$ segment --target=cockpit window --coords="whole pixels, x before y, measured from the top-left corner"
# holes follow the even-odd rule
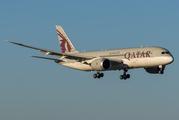
[[[165,52],[160,53],[163,54],[165,54]]]
[[[164,52],[160,53],[162,54],[170,54],[170,52],[166,51]]]
[[[166,52],[166,54],[171,54],[168,52]]]

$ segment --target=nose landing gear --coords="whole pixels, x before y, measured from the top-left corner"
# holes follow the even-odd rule
[[[123,79],[126,80],[128,78],[130,78],[130,74],[126,74],[127,70],[128,71],[127,67],[125,70],[124,68],[124,72],[123,75],[120,75],[120,79],[123,80]]]
[[[159,68],[158,72],[159,74],[163,74],[164,72],[165,66],[160,65]]]

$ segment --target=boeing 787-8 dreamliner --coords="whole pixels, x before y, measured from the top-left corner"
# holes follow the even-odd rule
[[[38,50],[43,53],[47,55],[53,55],[61,58],[58,59],[46,57],[34,56],[30,56],[32,57],[41,58],[44,59],[53,60],[57,63],[67,67],[79,70],[86,71],[94,71],[98,72],[92,76],[95,78],[99,78],[104,76],[104,74],[100,71],[120,70],[124,70],[124,71],[123,75],[120,75],[120,79],[125,79],[130,78],[130,74],[126,74],[129,69],[140,68],[144,68],[148,73],[159,74],[163,74],[166,66],[174,61],[174,59],[172,55],[167,49],[160,47],[146,47],[132,48],[118,49],[106,50],[94,51],[82,52],[78,52],[73,45],[64,31],[62,27],[57,25],[56,28],[61,49],[61,52],[53,51],[39,48],[26,45],[6,40],[9,42],[18,45]]]

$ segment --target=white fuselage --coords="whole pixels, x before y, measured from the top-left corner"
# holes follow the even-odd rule
[[[142,68],[153,67],[157,66],[171,64],[169,63],[173,62],[173,58],[171,54],[166,49],[158,47],[143,47],[139,48],[131,48],[121,49],[109,50],[95,51],[78,53],[75,54],[81,55],[97,57],[101,57],[112,60],[118,61],[122,61],[122,64],[117,64],[113,65],[113,63],[111,67],[109,70],[118,70],[126,68],[132,69],[135,68]],[[87,64],[83,64],[83,63],[77,60],[70,61],[72,60],[65,58],[63,58],[67,61],[60,63],[60,64],[71,68],[86,71],[94,71],[94,70],[91,66]],[[93,60],[86,60],[87,63],[89,63]],[[162,54],[162,52],[168,52],[168,54]]]

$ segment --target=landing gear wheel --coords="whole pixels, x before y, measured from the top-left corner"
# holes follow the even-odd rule
[[[103,73],[99,73],[99,70],[96,75],[95,73],[93,76],[95,78],[99,78],[104,76],[104,74]]]
[[[128,79],[127,78],[126,74],[123,75],[124,80]]]
[[[125,75],[127,74],[125,73],[129,70],[128,69],[127,67],[125,70],[124,68],[124,72],[122,76],[121,74],[120,77],[121,81],[122,79],[126,80],[126,79],[130,78],[130,74]]]
[[[100,78],[100,74],[98,72],[97,74],[97,78]]]
[[[127,74],[126,77],[129,78],[130,78],[130,74]]]
[[[103,77],[105,75],[102,73],[100,73],[100,77]]]
[[[163,74],[164,72],[163,71],[159,71],[159,74]]]
[[[96,78],[97,76],[97,74],[94,74],[93,77]]]
[[[120,79],[122,80],[123,79],[123,75],[120,75]]]

